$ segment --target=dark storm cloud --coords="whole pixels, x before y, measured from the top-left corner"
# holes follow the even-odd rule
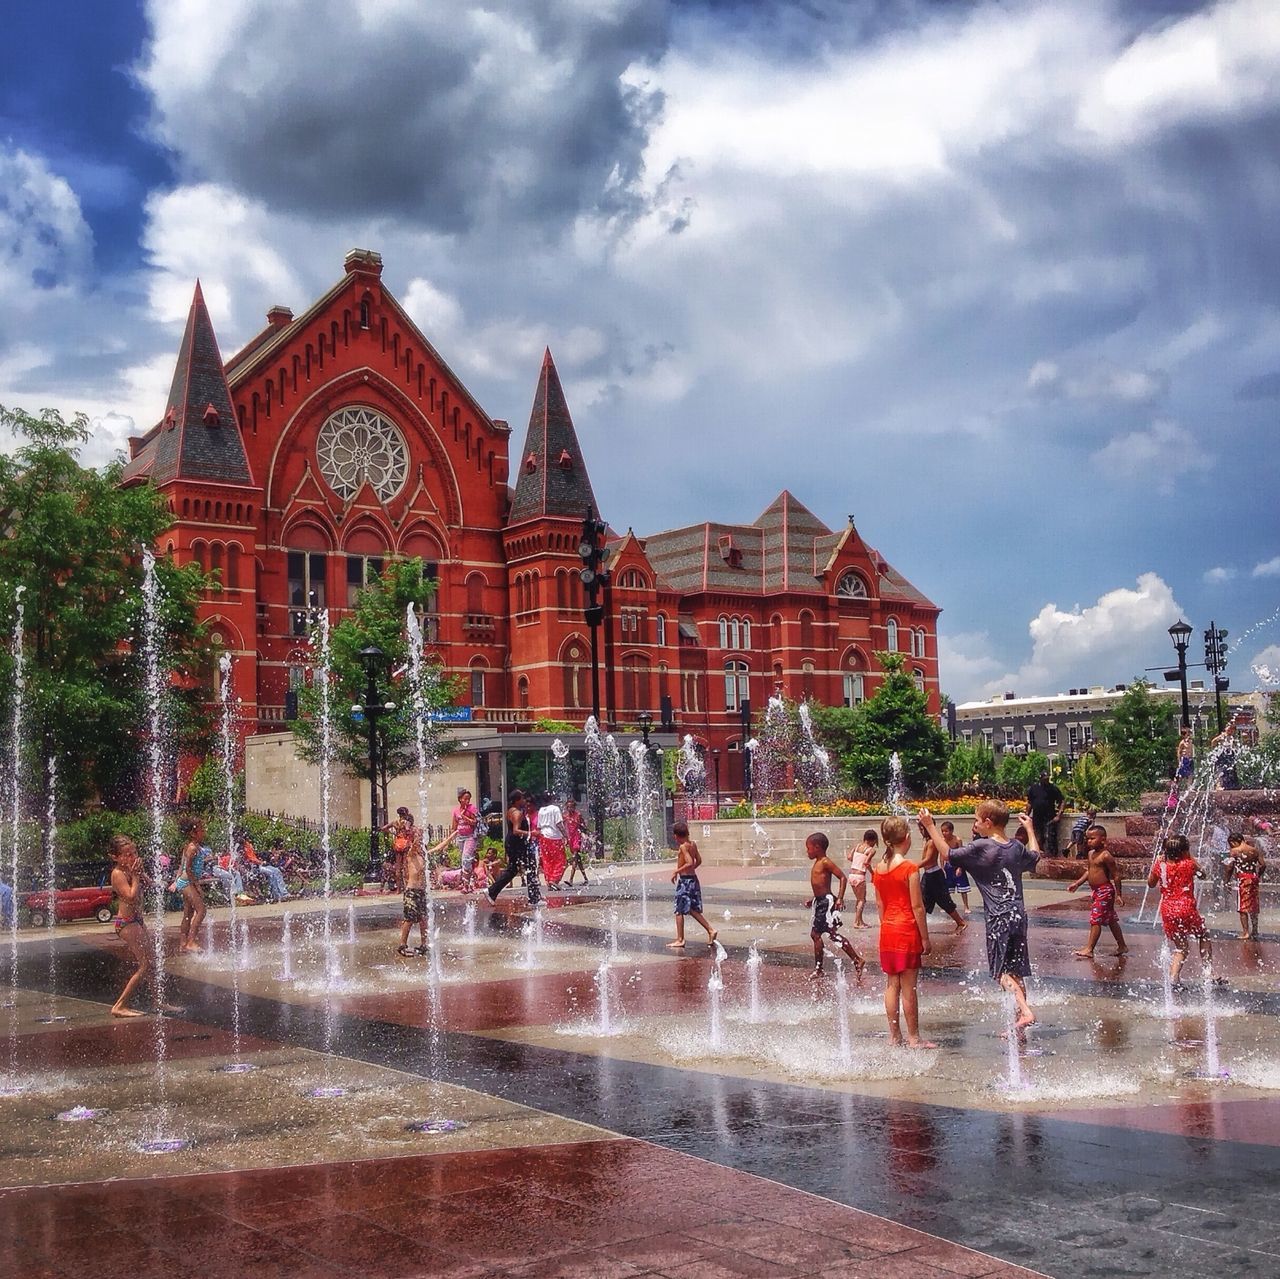
[[[664,0],[622,0],[612,5],[536,0],[493,8],[471,3],[363,4],[342,0],[282,0],[241,6],[229,20],[213,6],[156,1],[149,6],[154,30],[138,74],[154,99],[153,129],[175,152],[186,176],[227,184],[275,209],[317,216],[388,218],[443,232],[465,231],[480,221],[558,225],[582,211],[625,208],[657,99],[621,80],[630,65],[660,57],[667,41]]]

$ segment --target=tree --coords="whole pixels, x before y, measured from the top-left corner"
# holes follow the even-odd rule
[[[1099,728],[1098,740],[1109,747],[1114,758],[1118,785],[1122,797],[1135,797],[1142,791],[1156,788],[1169,777],[1174,764],[1179,733],[1177,711],[1171,702],[1160,703],[1151,696],[1151,685],[1140,679],[1130,685],[1117,704],[1110,719]]]
[[[996,771],[996,781],[1000,786],[1018,790],[1023,792],[1044,773],[1050,773],[1049,759],[1040,751],[1031,751],[1024,755],[1018,755],[1007,750],[1000,761]]]
[[[829,711],[817,718],[826,744],[840,760],[842,771],[854,785],[882,791],[888,784],[891,754],[898,753],[906,786],[916,792],[943,779],[950,742],[927,708],[926,696],[905,671],[903,654],[885,652],[874,654],[885,676],[875,694],[851,714],[837,715]],[[831,736],[825,736],[830,723]]]
[[[330,634],[332,742],[335,762],[351,774],[380,786],[383,809],[387,808],[387,781],[417,768],[417,741],[413,715],[413,691],[406,676],[410,658],[405,622],[408,604],[421,609],[432,596],[436,584],[424,575],[420,558],[387,562],[380,576],[358,594],[354,612],[333,627]],[[398,708],[376,720],[380,776],[370,779],[367,723],[352,716],[351,706],[363,703],[367,674],[359,653],[372,645],[385,654],[377,685]],[[322,756],[322,687],[313,680],[299,693],[299,717],[292,726],[298,753],[308,762],[319,763]],[[424,654],[424,701],[429,710],[452,705],[457,683],[439,678],[439,665],[434,656]],[[445,753],[436,728],[428,725],[431,749],[437,754]]]
[[[1068,801],[1074,808],[1083,809],[1093,807],[1100,811],[1114,810],[1123,795],[1123,782],[1114,750],[1105,744],[1100,744],[1077,761],[1070,776],[1064,780],[1063,790]]]
[[[960,743],[955,746],[947,761],[944,780],[949,787],[986,788],[994,786],[997,775],[997,767],[993,749],[984,741],[980,740],[973,743]]]
[[[0,458],[0,518],[6,535],[0,542],[0,616],[6,641],[0,651],[0,686],[6,690],[6,710],[13,713],[14,664],[9,641],[20,598],[24,616],[26,791],[35,810],[48,784],[48,760],[56,759],[62,806],[72,809],[94,796],[116,806],[136,802],[142,774],[140,727],[147,721],[138,650],[143,610],[141,548],[153,546],[172,520],[162,497],[148,484],[120,487],[122,464],[118,461],[100,470],[81,466],[78,451],[89,438],[88,420],[81,413],[68,421],[51,408],[37,415],[0,406],[0,428],[17,439],[16,451]],[[158,556],[161,643],[178,679],[167,708],[178,750],[199,747],[206,728],[195,677],[208,660],[202,630],[196,620],[196,605],[207,581],[196,564],[180,566]]]

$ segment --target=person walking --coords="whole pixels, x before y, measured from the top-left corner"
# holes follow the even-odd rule
[[[1047,770],[1041,772],[1037,781],[1032,783],[1027,792],[1027,804],[1038,847],[1046,857],[1056,857],[1058,848],[1057,823],[1064,810],[1065,798],[1062,791],[1051,781]]]

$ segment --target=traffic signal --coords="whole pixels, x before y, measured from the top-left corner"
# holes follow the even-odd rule
[[[1225,630],[1217,628],[1212,622],[1210,626],[1204,633],[1205,655],[1205,666],[1211,672],[1219,674],[1227,668],[1227,650],[1226,641],[1229,633]]]
[[[601,567],[605,555],[602,539],[607,530],[605,522],[597,520],[589,507],[584,518],[578,553],[584,565],[578,574],[583,585],[586,603],[584,610],[586,622],[591,626],[598,626],[603,618],[603,605],[600,600],[599,590],[607,583],[608,572]]]

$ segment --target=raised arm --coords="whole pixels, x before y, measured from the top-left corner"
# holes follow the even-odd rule
[[[917,814],[920,827],[927,836],[937,852],[941,863],[950,856],[950,849],[928,810],[922,807]]]
[[[1027,846],[1030,851],[1039,855],[1042,851],[1038,843],[1032,819],[1028,812],[1024,812],[1017,815],[1018,824],[1025,831],[1027,838]]]

